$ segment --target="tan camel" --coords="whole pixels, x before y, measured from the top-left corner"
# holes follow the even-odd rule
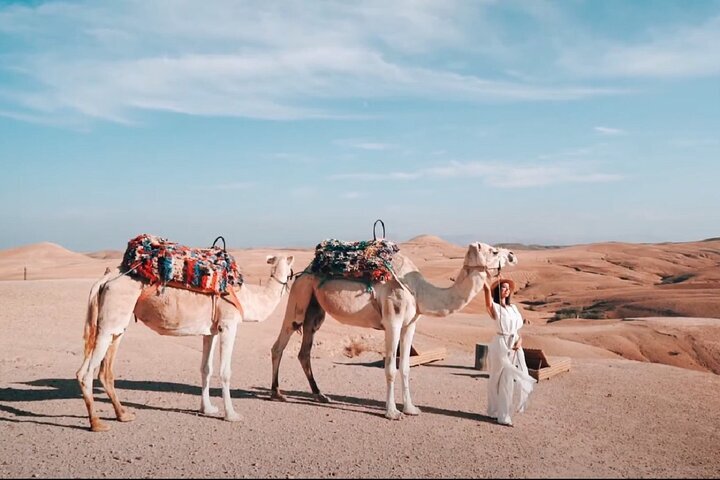
[[[202,383],[201,412],[207,415],[215,414],[220,410],[211,404],[209,390],[216,339],[220,337],[220,374],[225,415],[225,421],[239,421],[242,417],[233,410],[230,393],[231,357],[239,321],[264,321],[277,306],[288,287],[292,274],[293,256],[268,256],[267,263],[271,264],[270,280],[263,286],[242,285],[235,289],[242,311],[225,299],[177,288],[161,287],[155,292],[141,295],[146,283],[115,272],[106,275],[93,285],[90,293],[84,335],[85,342],[84,361],[76,375],[86,404],[92,431],[106,431],[110,428],[94,413],[93,398],[93,379],[96,369],[100,366],[99,377],[112,403],[118,420],[124,422],[133,420],[135,415],[123,407],[117,397],[114,386],[113,362],[120,342],[133,314],[160,335],[178,336],[203,335],[203,350],[201,368]]]
[[[409,386],[409,356],[417,321],[420,315],[444,317],[465,307],[481,290],[490,270],[517,263],[517,259],[511,251],[480,243],[472,243],[468,247],[462,268],[451,287],[439,288],[426,281],[413,263],[400,253],[394,255],[392,263],[395,278],[385,283],[374,283],[369,292],[364,283],[342,279],[326,280],[305,272],[296,279],[290,291],[286,311],[280,333],[272,348],[272,376],[271,399],[287,401],[279,389],[278,374],[282,354],[293,332],[302,330],[303,335],[299,359],[316,400],[325,403],[330,401],[318,388],[312,372],[310,354],[314,336],[328,314],[339,322],[350,325],[385,330],[385,372],[387,388],[385,417],[398,420],[401,415],[395,404],[394,383],[397,370],[396,359],[399,343],[400,367],[403,391],[403,414],[418,415],[421,411],[412,403]]]

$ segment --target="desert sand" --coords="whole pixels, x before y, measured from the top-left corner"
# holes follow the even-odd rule
[[[502,427],[486,416],[487,373],[474,369],[474,344],[488,342],[495,330],[478,297],[461,312],[444,318],[420,318],[414,345],[419,350],[446,347],[446,359],[411,368],[411,390],[422,415],[394,421],[385,419],[385,382],[381,359],[382,332],[346,326],[329,317],[316,337],[312,363],[320,388],[334,403],[315,403],[297,359],[300,336],[291,339],[280,367],[280,385],[290,402],[269,402],[271,371],[270,348],[280,329],[284,300],[266,322],[241,324],[233,359],[232,390],[235,408],[245,419],[237,424],[199,414],[201,338],[159,336],[141,323],[131,323],[116,360],[116,385],[121,401],[138,416],[134,422],[118,423],[103,388],[96,382],[96,407],[113,429],[105,433],[91,433],[75,373],[82,361],[82,335],[88,292],[107,267],[118,266],[122,252],[107,251],[84,254],[48,242],[0,251],[0,475],[4,478],[35,477],[270,477],[274,478],[391,477],[717,477],[720,467],[720,375],[720,240],[675,244],[598,244],[548,249],[516,248],[521,263],[501,274],[514,279],[521,289],[515,296],[530,323],[523,328],[524,345],[571,358],[572,370],[536,384],[528,412],[514,416],[514,427]],[[461,266],[464,248],[424,235],[399,246],[435,285],[448,285]],[[312,259],[312,248],[291,250],[263,249],[232,250],[249,283],[259,283],[268,273],[265,254],[293,253],[297,272]],[[215,404],[221,407],[217,360],[212,394]],[[402,402],[398,380],[396,398]]]

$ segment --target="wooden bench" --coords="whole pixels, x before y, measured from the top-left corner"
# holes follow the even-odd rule
[[[447,352],[445,348],[441,347],[425,351],[421,353],[411,344],[409,363],[410,367],[432,362],[434,361],[441,360],[446,358]],[[399,347],[398,350],[396,360],[397,369],[399,367]]]
[[[546,356],[542,349],[523,348],[524,353],[529,374],[537,380],[544,380],[563,372],[569,371],[571,367],[571,359],[568,357]],[[487,370],[487,366],[488,344],[476,344],[475,353],[475,363],[474,368],[478,370]]]
[[[570,371],[571,365],[571,359],[568,357],[550,356],[546,356],[542,349],[523,348],[524,353],[529,374],[538,381],[550,378],[560,373]]]

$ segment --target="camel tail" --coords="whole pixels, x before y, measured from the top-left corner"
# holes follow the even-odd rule
[[[102,281],[94,285],[91,290],[89,298],[83,337],[85,342],[84,351],[85,358],[88,358],[91,354],[95,347],[97,335],[97,330],[99,310],[99,297],[105,283]]]

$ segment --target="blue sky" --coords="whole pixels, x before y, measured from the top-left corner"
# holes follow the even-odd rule
[[[190,246],[206,246],[222,234],[230,247],[311,247],[323,239],[363,240],[372,238],[373,221],[383,218],[388,238],[399,242],[420,234],[434,234],[456,242],[568,244],[608,241],[651,242],[699,240],[720,235],[720,1],[396,1],[336,2],[145,1],[0,2],[0,250],[47,240],[77,251],[121,249],[138,233],[153,233]]]

